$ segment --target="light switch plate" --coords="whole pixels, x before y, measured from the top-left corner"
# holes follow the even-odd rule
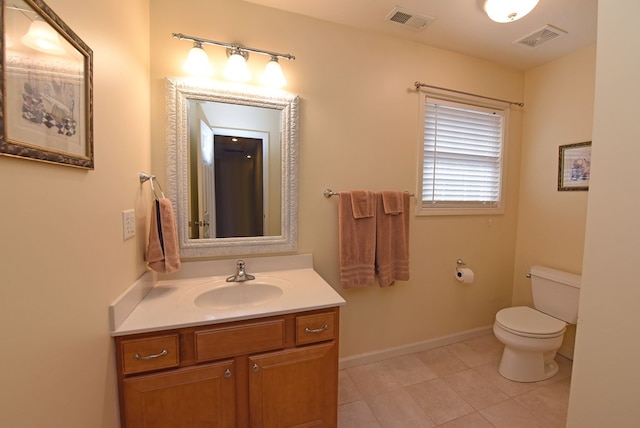
[[[126,240],[135,237],[135,212],[132,208],[131,210],[126,210],[122,211],[123,236],[123,240]]]

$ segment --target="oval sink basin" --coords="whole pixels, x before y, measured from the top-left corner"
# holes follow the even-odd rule
[[[262,282],[257,282],[249,281],[245,283],[235,283],[214,288],[199,294],[194,301],[195,305],[202,308],[211,308],[220,309],[231,308],[241,306],[253,306],[263,304],[273,300],[281,296],[283,292],[281,288],[277,286]]]

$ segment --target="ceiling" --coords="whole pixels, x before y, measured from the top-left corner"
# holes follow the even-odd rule
[[[390,35],[449,50],[490,60],[522,70],[529,69],[596,43],[597,0],[540,0],[536,8],[528,15],[517,21],[501,24],[491,21],[482,10],[483,0],[244,0],[246,1],[361,29]],[[418,30],[387,20],[396,5],[416,18],[422,16],[435,19],[425,27]],[[552,25],[551,32],[549,40],[534,47],[517,42],[548,25]]]

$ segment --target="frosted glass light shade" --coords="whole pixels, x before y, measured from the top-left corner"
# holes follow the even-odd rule
[[[265,70],[262,76],[262,83],[268,86],[275,87],[279,88],[285,86],[287,82],[284,76],[280,65],[278,61],[277,57],[272,57],[265,67]]]
[[[198,76],[210,76],[214,74],[214,70],[210,62],[207,54],[202,47],[201,44],[195,43],[189,52],[186,60],[183,66],[184,71],[191,75]]]
[[[40,20],[36,20],[31,23],[28,31],[21,39],[22,43],[29,47],[42,52],[59,55],[65,54],[66,52],[62,45],[57,32],[46,22]]]
[[[532,11],[537,5],[539,0],[485,0],[484,5],[484,9],[491,20],[500,23],[506,23],[515,21],[523,17]]]
[[[243,82],[247,81],[251,79],[251,74],[247,66],[245,58],[239,53],[232,53],[229,57],[226,67],[224,71],[224,77],[230,80],[238,81]]]

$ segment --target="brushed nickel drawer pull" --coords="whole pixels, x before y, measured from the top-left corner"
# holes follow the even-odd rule
[[[134,359],[139,360],[151,360],[164,356],[168,355],[168,353],[167,349],[163,349],[160,353],[147,356],[142,356],[136,353],[134,356]]]
[[[307,328],[309,327],[305,327],[305,332],[308,333],[312,333],[316,334],[321,333],[329,328],[327,324],[324,324],[321,328],[313,329]]]
[[[224,373],[224,377],[228,379],[229,378],[232,376],[231,370],[230,369],[226,369]]]
[[[258,365],[256,364],[258,363],[254,363],[254,365],[252,367],[253,372],[258,372],[260,369]]]

